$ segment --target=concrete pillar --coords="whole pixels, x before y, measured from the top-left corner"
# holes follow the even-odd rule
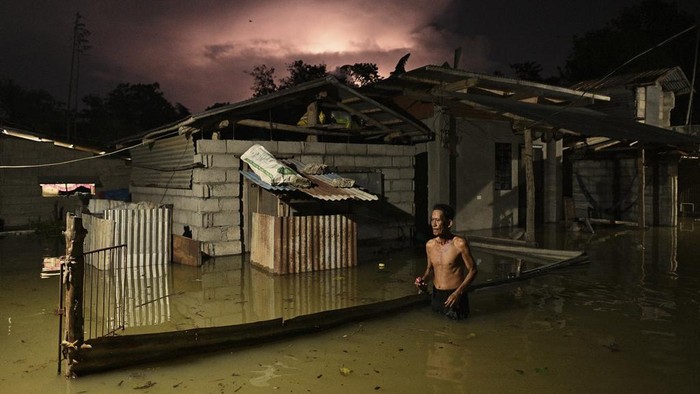
[[[545,148],[544,185],[544,218],[546,222],[555,223],[561,220],[563,208],[562,207],[562,183],[563,151],[563,140],[552,140],[547,143]]]

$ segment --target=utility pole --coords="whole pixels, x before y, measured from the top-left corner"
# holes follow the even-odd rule
[[[80,56],[85,53],[90,48],[88,38],[90,34],[85,25],[79,12],[77,12],[73,29],[73,36],[69,85],[68,99],[66,105],[66,136],[68,140],[75,136],[75,131],[77,112],[79,74],[80,64]]]

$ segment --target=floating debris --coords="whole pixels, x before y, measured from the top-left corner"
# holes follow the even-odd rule
[[[353,371],[350,369],[344,366],[340,368],[339,371],[342,376],[349,376]]]
[[[139,386],[133,388],[136,390],[138,390],[147,389],[156,385],[156,383],[151,381],[148,381],[147,383],[142,386]]]

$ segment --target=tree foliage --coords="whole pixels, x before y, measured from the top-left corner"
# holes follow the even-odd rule
[[[275,80],[275,68],[263,64],[255,66],[252,71],[246,72],[254,79],[251,88],[253,92],[253,97],[259,97],[280,90],[289,88],[300,84],[306,82],[325,77],[332,74],[341,81],[351,86],[363,86],[377,81],[381,79],[379,74],[377,65],[373,63],[357,63],[350,65],[345,65],[336,69],[333,73],[328,72],[327,65],[323,63],[317,64],[310,64],[306,63],[302,60],[296,60],[286,65],[288,76],[281,78],[277,83]]]
[[[679,8],[675,3],[659,0],[645,0],[633,6],[625,8],[619,15],[610,21],[602,28],[590,31],[581,36],[575,36],[573,40],[573,48],[562,71],[563,77],[570,82],[597,78],[605,75],[639,54],[696,23],[693,17]],[[695,34],[685,34],[641,57],[620,71],[622,73],[648,70],[676,66],[681,66],[687,75],[691,75],[695,38]]]
[[[533,61],[529,61],[527,62],[510,64],[510,68],[515,72],[516,78],[529,81],[539,82],[543,80],[540,74],[544,68],[538,63]]]
[[[59,136],[65,131],[65,105],[52,97],[48,92],[41,90],[28,90],[21,87],[11,80],[0,80],[0,123],[26,130],[37,131],[49,135]]]
[[[89,95],[83,99],[84,108],[81,114],[81,122],[78,130],[84,134],[92,131],[101,133],[100,139],[115,140],[160,126],[180,119],[189,115],[189,111],[179,103],[173,105],[165,99],[158,83],[146,84],[134,84],[122,83],[104,97]]]

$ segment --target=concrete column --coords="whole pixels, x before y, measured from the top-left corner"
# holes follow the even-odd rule
[[[561,220],[562,216],[562,188],[563,142],[561,139],[557,141],[552,139],[550,142],[546,143],[544,175],[544,218],[546,222],[555,223]]]

